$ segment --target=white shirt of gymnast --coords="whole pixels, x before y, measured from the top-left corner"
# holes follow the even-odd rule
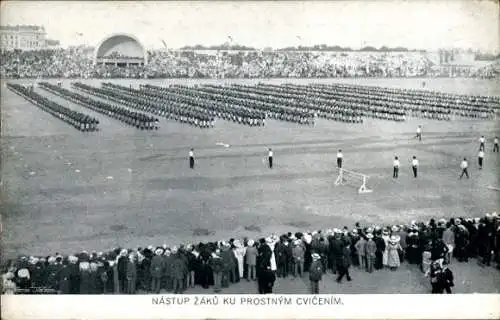
[[[416,167],[417,165],[418,167],[419,163],[418,159],[413,159],[412,162],[412,166]]]

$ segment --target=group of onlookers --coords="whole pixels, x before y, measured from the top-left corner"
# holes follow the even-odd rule
[[[417,266],[430,280],[433,293],[450,292],[454,284],[453,273],[449,266],[453,261],[464,262],[476,257],[482,266],[488,266],[493,262],[500,268],[500,220],[496,212],[480,218],[431,219],[425,223],[413,221],[406,225],[381,226],[373,225],[362,227],[358,222],[353,228],[333,229],[319,231],[288,233],[255,240],[247,238],[192,244],[150,246],[134,249],[116,248],[108,252],[85,251],[69,255],[57,253],[48,256],[22,255],[8,262],[4,269],[2,289],[4,293],[114,294],[155,293],[165,292],[182,293],[195,286],[220,292],[231,284],[241,281],[257,281],[258,293],[271,293],[277,278],[301,277],[309,279],[311,293],[318,293],[319,283],[326,272],[334,273],[339,284],[342,280],[353,281],[349,272],[351,266],[370,273],[385,268],[396,272],[403,261]]]
[[[353,52],[256,50],[252,51],[222,50],[152,50],[147,52],[147,64],[142,66],[134,56],[132,63],[118,66],[112,63],[102,64],[94,64],[94,49],[82,46],[65,49],[52,49],[36,51],[3,51],[0,56],[0,73],[3,78],[173,78],[322,78],[345,77],[423,77],[436,75],[431,68],[433,64],[422,52]],[[483,67],[477,70],[472,69],[459,75],[470,77],[493,77],[499,73],[495,68]],[[105,57],[108,61],[115,57],[124,58],[116,53]],[[450,76],[448,71],[444,76]]]

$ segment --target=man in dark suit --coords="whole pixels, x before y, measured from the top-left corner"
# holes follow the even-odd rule
[[[337,264],[338,276],[336,280],[339,284],[341,282],[343,277],[346,276],[348,282],[352,280],[349,273],[349,268],[351,264],[351,252],[349,248],[349,246],[350,246],[348,242],[344,242],[343,244],[342,251],[342,255],[337,258],[336,262]]]
[[[270,260],[272,256],[272,252],[270,248],[267,244],[265,239],[259,239],[260,244],[258,249],[257,264],[256,269],[258,284],[258,290],[260,294],[263,294],[272,292],[272,287],[274,284],[275,276],[271,269],[271,265]]]
[[[323,272],[323,267],[321,261],[321,257],[318,253],[313,253],[312,255],[312,259],[313,261],[310,266],[309,271],[309,275],[311,290],[311,294],[319,294],[319,282],[321,281]]]
[[[367,237],[367,241],[365,245],[366,260],[366,264],[367,268],[366,267],[367,272],[372,273],[373,271],[374,263],[376,255],[377,248],[376,244],[373,240],[373,234],[369,233],[365,236]]]

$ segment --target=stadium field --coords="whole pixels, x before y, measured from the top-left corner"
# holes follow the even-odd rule
[[[92,114],[101,121],[100,131],[83,133],[45,113],[8,90],[2,81],[1,96],[2,217],[3,258],[19,254],[44,254],[82,250],[104,250],[117,246],[131,247],[219,239],[231,237],[257,236],[290,231],[322,229],[352,225],[356,222],[392,224],[433,217],[479,216],[500,209],[499,192],[487,187],[500,187],[500,155],[491,153],[493,135],[500,135],[499,121],[461,120],[442,122],[425,119],[410,119],[403,123],[369,119],[360,125],[320,120],[312,127],[268,120],[265,127],[247,127],[219,120],[213,129],[200,129],[162,119],[157,132],[140,131],[57,97],[39,88],[34,90],[73,109]],[[427,82],[424,89],[458,93],[500,95],[499,80],[449,79],[279,79],[263,80],[222,80],[227,82],[339,82],[420,89],[423,81]],[[343,149],[345,168],[369,175],[368,185],[374,193],[358,195],[359,183],[351,186],[333,186],[336,175],[334,163],[337,149]],[[221,80],[105,80],[136,87],[141,83],[164,85],[171,83],[202,84]],[[484,170],[478,171],[476,159],[479,135],[488,137]],[[458,180],[460,160],[465,156],[471,161],[471,179]],[[392,179],[392,160],[395,154],[400,157],[402,165],[399,180]],[[414,154],[420,159],[420,171],[417,180],[411,176],[410,159]],[[268,146],[274,149],[276,168],[268,169],[265,162]],[[190,147],[194,147],[197,160],[196,170],[189,170],[187,154]],[[423,124],[423,142],[412,139],[418,124]],[[102,80],[81,80],[96,85]],[[228,148],[216,144],[220,142],[230,144]],[[69,89],[70,80],[61,80]],[[20,84],[34,80],[18,80]]]

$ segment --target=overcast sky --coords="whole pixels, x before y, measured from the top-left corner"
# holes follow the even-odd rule
[[[367,45],[378,47],[385,45],[431,50],[443,47],[473,48],[491,52],[498,52],[500,34],[498,2],[485,0],[386,1],[376,1],[286,2],[212,2],[109,2],[1,1],[1,25],[27,24],[44,25],[49,37],[60,41],[63,46],[81,44],[97,45],[107,35],[121,32],[134,34],[148,48],[161,48],[163,39],[170,48],[199,44],[206,45],[223,44],[231,36],[235,43],[259,48],[322,44],[348,46],[355,48]]]

